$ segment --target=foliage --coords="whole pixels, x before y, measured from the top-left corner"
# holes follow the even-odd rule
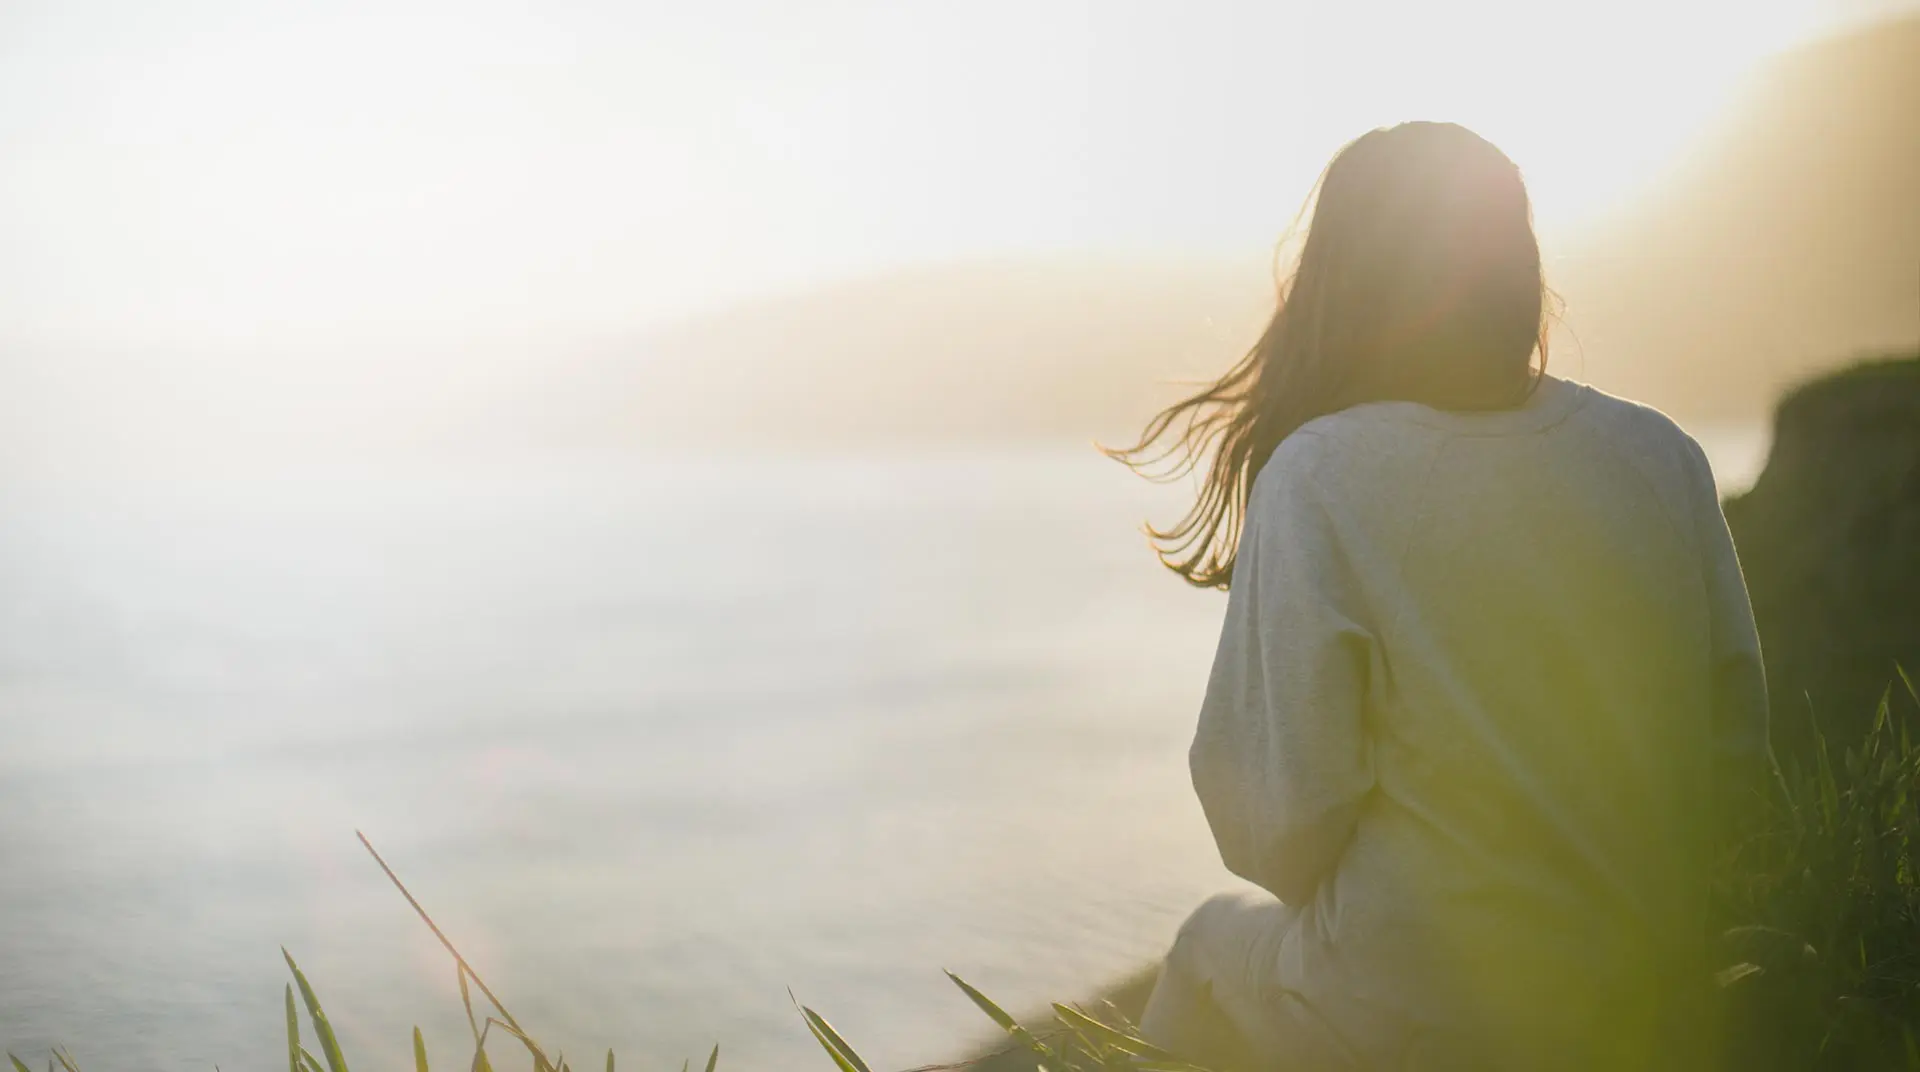
[[[1763,833],[1748,840],[1727,875],[1725,908],[1737,923],[1726,935],[1739,960],[1721,975],[1726,994],[1729,1063],[1744,1069],[1920,1068],[1920,748],[1908,723],[1890,718],[1892,692],[1883,695],[1866,738],[1834,758],[1825,739],[1818,740],[1811,769],[1789,769],[1783,798]],[[1920,694],[1903,671],[1900,686],[1918,704]]]

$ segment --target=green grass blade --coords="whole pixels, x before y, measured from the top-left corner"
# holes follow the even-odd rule
[[[481,1044],[483,1032],[473,1012],[466,972],[464,965],[456,963],[456,975],[461,999],[469,1024],[472,1037],[477,1047]]]
[[[809,1020],[808,1029],[818,1043],[833,1061],[840,1072],[858,1072],[857,1067],[850,1061],[849,1057],[836,1048]],[[684,1065],[682,1072],[686,1072]]]
[[[615,1058],[613,1050],[609,1049],[607,1053],[605,1065],[605,1072],[615,1072]]]
[[[416,1025],[413,1030],[413,1046],[416,1072],[430,1072],[429,1062],[421,1029]]]
[[[8,1057],[14,1072],[30,1072],[30,1069],[12,1053],[8,1052]]]
[[[800,1012],[810,1033],[842,1072],[869,1072],[866,1064],[823,1018],[811,1009],[801,1005],[790,989],[788,998]],[[717,1060],[717,1048],[713,1059]]]
[[[946,975],[978,1007],[1015,1040],[1040,1057],[1049,1065],[1059,1063],[1058,1056],[1038,1038],[1015,1021],[1013,1017],[982,993],[951,971],[946,971]]]
[[[719,1050],[719,1045],[716,1043],[711,1053],[708,1061],[705,1067],[705,1072],[716,1072]]]
[[[822,1036],[845,1056],[856,1072],[871,1072],[870,1068],[845,1039],[837,1033],[830,1023],[810,1008],[803,1007],[802,1012],[810,1027],[818,1036]],[[710,1065],[707,1072],[714,1072]]]
[[[1816,785],[1823,818],[1830,825],[1836,817],[1839,809],[1839,794],[1826,737],[1816,729]]]
[[[303,1046],[300,1051],[303,1072],[323,1072],[317,1058]]]
[[[349,1072],[331,1026],[310,984],[289,953],[283,948],[283,956],[292,972],[326,1059],[329,1072]]]
[[[483,1027],[474,1014],[468,982],[469,969],[464,962],[456,959],[456,976],[463,1007],[467,1017],[475,1047],[475,1055],[471,1067],[478,1072],[493,1072],[489,1058],[484,1049],[486,1036],[490,1027]]]
[[[497,1026],[522,1043],[534,1060],[536,1072],[556,1072],[556,1063],[546,1057],[542,1048],[531,1038],[515,1026],[495,1017],[489,1017],[487,1023],[488,1027]]]
[[[474,983],[508,1025],[519,1028],[517,1021],[467,961],[372,844],[364,832],[355,830],[357,838],[389,879],[456,962],[462,972],[471,976]]]
[[[475,1051],[471,1066],[472,1072],[492,1072],[490,1060],[484,1048],[492,1023],[492,1019],[480,1029],[475,1040]]]
[[[970,1000],[990,1017],[999,1026],[1004,1030],[1011,1033],[1021,1030],[1014,1018],[989,999],[982,993],[949,970],[946,974],[950,980],[968,996]]]
[[[285,989],[285,1011],[290,1072],[302,1072],[300,1059],[301,1045],[298,1016],[294,998],[292,984],[288,983]]]
[[[1179,1056],[1156,1046],[1136,1036],[1115,1029],[1074,1008],[1057,1003],[1052,1006],[1058,1018],[1063,1025],[1098,1039],[1110,1047],[1131,1055],[1161,1061],[1178,1063],[1182,1060]]]

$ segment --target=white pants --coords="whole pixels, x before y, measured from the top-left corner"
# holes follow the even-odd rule
[[[1443,1032],[1430,1025],[1404,1043],[1391,1023],[1344,1038],[1303,997],[1279,984],[1282,947],[1297,923],[1297,911],[1262,893],[1233,893],[1208,899],[1182,926],[1140,1020],[1145,1039],[1211,1069],[1269,1072],[1322,1072],[1354,1069],[1366,1062],[1411,1068],[1456,1070],[1517,1069],[1698,1069],[1711,1063],[1699,1047],[1713,1045],[1710,1014],[1695,986],[1664,988],[1636,983],[1623,987],[1588,987],[1577,973],[1556,977],[1566,986],[1542,985],[1538,1001],[1513,1003],[1507,1015],[1449,1023]],[[1605,930],[1595,930],[1594,965],[1610,942]],[[1533,1014],[1521,1018],[1511,1011],[1531,1008]],[[1461,1030],[1476,1024],[1491,1030]]]
[[[1141,1029],[1148,1041],[1209,1067],[1316,1071],[1349,1067],[1339,1049],[1273,980],[1282,942],[1297,912],[1267,894],[1228,893],[1215,896],[1201,905],[1181,927],[1141,1019]]]

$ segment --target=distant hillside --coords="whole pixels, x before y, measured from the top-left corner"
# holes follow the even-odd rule
[[[1681,161],[1671,179],[1619,224],[1555,267],[1555,280],[1569,300],[1568,322],[1578,336],[1592,380],[1684,412],[1759,415],[1789,386],[1819,369],[1840,365],[1864,353],[1909,349],[1920,339],[1920,17],[1881,25],[1784,55],[1757,73],[1729,119]]]
[[[557,434],[584,441],[703,438],[827,441],[1124,436],[1175,393],[1165,381],[1214,373],[1249,346],[1272,299],[1268,264],[1055,258],[928,268],[738,308],[660,333],[574,377],[557,375],[543,387]],[[1920,19],[1908,19],[1822,42],[1779,58],[1758,72],[1727,123],[1678,164],[1669,180],[1629,214],[1552,265],[1553,283],[1567,300],[1570,334],[1555,351],[1555,368],[1692,417],[1760,417],[1786,384],[1863,352],[1909,346],[1920,337]]]
[[[1163,381],[1209,375],[1244,346],[1272,305],[1271,271],[1261,263],[1154,263],[1055,258],[923,268],[736,309],[681,325],[600,364],[592,400],[553,398],[576,437],[590,439],[609,433],[646,440],[703,437],[837,444],[893,440],[1123,436],[1160,400],[1178,390]],[[567,393],[579,384],[552,385]]]

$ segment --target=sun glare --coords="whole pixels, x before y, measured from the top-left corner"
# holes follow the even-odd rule
[[[1328,27],[1338,39],[1365,43],[1348,55],[1321,59],[1328,66],[1357,58],[1372,77],[1348,93],[1385,121],[1403,118],[1451,119],[1466,123],[1504,148],[1527,174],[1542,232],[1552,235],[1596,225],[1653,181],[1686,145],[1706,132],[1756,62],[1808,35],[1815,14],[1808,0],[1759,0],[1736,7],[1634,0],[1605,5],[1482,0],[1463,4],[1404,6],[1404,10],[1363,12],[1370,19],[1390,14],[1400,30],[1389,40],[1353,32],[1358,24]]]
[[[317,7],[307,18],[157,20],[134,62],[82,15],[47,16],[30,63],[6,66],[8,98],[34,102],[0,208],[0,288],[22,312],[0,327],[13,346],[168,347],[253,370],[258,339],[335,377],[344,353],[369,362],[525,338],[592,340],[766,295],[937,262],[1113,248],[1246,255],[1285,231],[1331,153],[1368,128],[1413,118],[1464,122],[1503,147],[1527,173],[1542,237],[1551,244],[1628,206],[1706,129],[1756,60],[1808,38],[1833,0],[1297,0],[1096,5],[995,0],[929,5],[806,5],[754,0],[733,16],[683,4],[672,18],[611,5],[563,5],[440,21],[429,3],[404,3],[405,19]]]

